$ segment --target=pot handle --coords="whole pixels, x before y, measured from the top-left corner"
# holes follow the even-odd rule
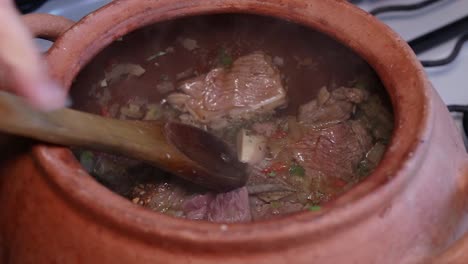
[[[22,17],[23,21],[27,26],[30,31],[35,37],[44,39],[54,41],[63,33],[76,23],[75,22],[64,17],[48,14],[27,14]]]

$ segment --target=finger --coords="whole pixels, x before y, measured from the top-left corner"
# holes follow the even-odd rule
[[[4,0],[0,0],[0,26],[0,45],[0,85],[1,89],[6,89],[24,97],[30,102],[41,109],[50,110],[64,106],[66,95],[66,91],[50,80],[47,73],[46,68],[32,40],[32,37],[22,22],[18,13],[10,1]]]

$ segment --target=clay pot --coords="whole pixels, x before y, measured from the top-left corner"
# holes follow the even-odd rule
[[[55,17],[29,17],[29,22],[36,25],[35,34],[57,39],[46,55],[52,76],[67,88],[83,65],[112,41],[137,28],[160,21],[191,15],[232,12],[261,14],[285,19],[308,26],[331,36],[357,52],[375,69],[386,87],[391,98],[395,115],[395,128],[392,140],[382,162],[370,177],[319,212],[305,212],[278,219],[255,223],[226,225],[177,219],[148,211],[107,190],[86,173],[67,148],[36,144],[22,154],[11,156],[0,168],[0,259],[4,263],[273,263],[463,263],[468,259],[468,237],[457,241],[468,229],[467,191],[468,186],[467,157],[462,140],[445,106],[429,82],[418,60],[404,41],[387,27],[371,16],[344,1],[328,0],[207,0],[203,1],[181,0],[140,1],[118,0],[84,18],[65,32],[70,23]]]

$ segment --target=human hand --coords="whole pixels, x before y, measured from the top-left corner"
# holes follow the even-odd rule
[[[52,110],[63,106],[66,98],[66,91],[60,87],[49,78],[46,66],[33,42],[33,38],[21,20],[20,15],[16,10],[11,0],[0,0],[0,89],[7,90],[24,97],[28,102],[42,110]]]

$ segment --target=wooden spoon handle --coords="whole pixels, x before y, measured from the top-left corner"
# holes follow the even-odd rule
[[[173,162],[181,162],[181,158],[186,160],[175,147],[167,143],[163,131],[163,123],[156,122],[150,124],[145,122],[116,120],[69,109],[62,109],[46,113],[35,110],[19,97],[0,91],[0,130],[9,133],[52,143],[69,146],[78,146],[95,150],[117,153],[155,163],[162,164],[169,156]]]

